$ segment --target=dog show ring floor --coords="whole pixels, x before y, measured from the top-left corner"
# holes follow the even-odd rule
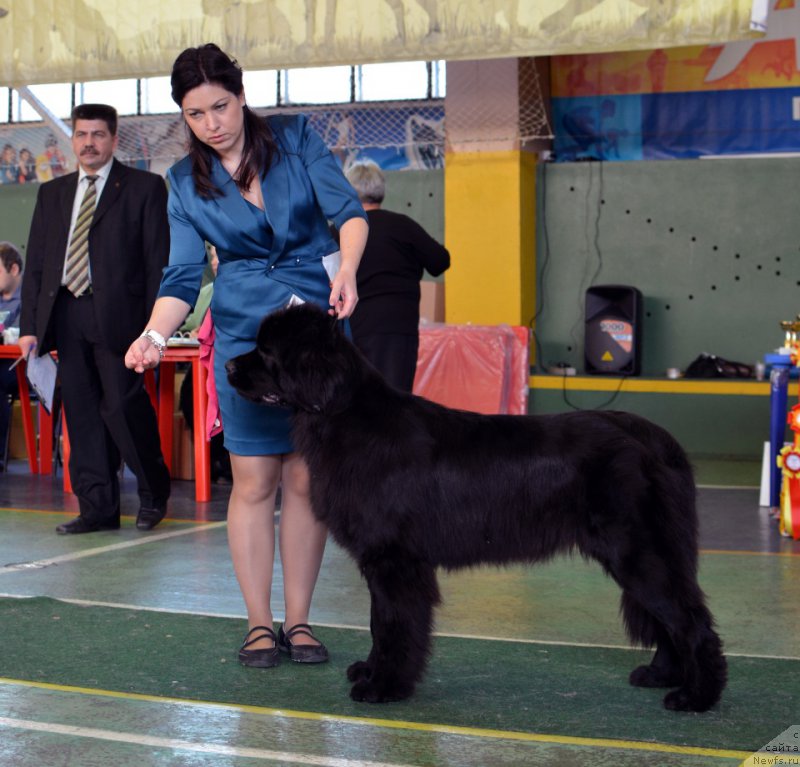
[[[745,462],[697,462],[701,532],[700,578],[729,658],[729,683],[719,704],[705,714],[670,712],[660,705],[666,691],[629,687],[628,674],[651,654],[628,646],[618,612],[619,590],[595,564],[567,556],[536,567],[483,568],[439,575],[444,602],[437,614],[434,648],[425,679],[410,700],[378,706],[350,701],[347,665],[366,657],[370,646],[368,592],[354,564],[332,541],[328,545],[310,619],[331,653],[330,663],[318,665],[283,663],[272,669],[245,668],[237,663],[237,649],[246,631],[244,607],[227,551],[225,515],[230,486],[214,485],[209,503],[195,503],[193,482],[174,482],[168,517],[154,531],[137,531],[135,481],[126,473],[123,483],[123,529],[78,536],[56,536],[55,526],[78,514],[76,499],[62,492],[60,478],[33,476],[16,460],[0,478],[0,767],[243,767],[251,765],[350,767],[653,766],[686,767],[739,765],[800,720],[800,541],[781,538],[767,509],[758,507],[758,465]],[[280,563],[276,562],[273,604],[277,620],[282,617]]]

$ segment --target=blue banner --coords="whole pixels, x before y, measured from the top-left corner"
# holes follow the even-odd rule
[[[800,88],[771,88],[762,89],[644,94],[553,99],[554,133],[555,161],[600,160],[689,159],[707,155],[800,152],[800,113]]]

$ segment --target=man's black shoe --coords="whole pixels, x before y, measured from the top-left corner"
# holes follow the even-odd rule
[[[152,508],[141,506],[137,516],[136,527],[140,530],[148,530],[152,529],[162,521],[166,513],[166,505],[162,508]]]
[[[63,535],[68,534],[79,534],[107,530],[117,530],[121,527],[119,521],[114,522],[96,523],[90,522],[79,516],[68,522],[61,524],[56,527],[56,532]]]

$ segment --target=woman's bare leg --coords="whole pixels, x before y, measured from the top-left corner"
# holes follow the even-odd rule
[[[310,501],[308,468],[298,453],[284,455],[281,478],[282,488],[280,531],[280,548],[284,579],[285,615],[285,627],[290,628],[299,623],[308,623],[310,606],[321,564],[327,537],[327,528],[314,518]],[[301,643],[312,644],[311,640],[304,635]]]
[[[240,456],[231,454],[233,482],[228,509],[228,538],[234,569],[246,606],[249,627],[260,626],[272,627],[273,618],[270,603],[275,543],[275,527],[274,516],[276,491],[281,478],[282,456]],[[271,641],[265,639],[253,644],[249,649],[264,649],[273,646]]]

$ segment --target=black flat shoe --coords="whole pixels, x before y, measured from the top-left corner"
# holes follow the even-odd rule
[[[243,643],[239,651],[238,656],[240,663],[247,666],[262,668],[268,668],[276,666],[279,661],[278,641],[273,629],[265,626],[255,626],[245,636]],[[273,647],[261,649],[246,649],[259,640],[267,638],[274,642]]]
[[[166,513],[166,506],[159,508],[158,507],[152,508],[141,506],[137,515],[136,526],[138,530],[148,530],[152,529],[162,521]]]
[[[96,523],[90,522],[79,516],[68,522],[61,524],[56,527],[56,532],[63,535],[70,534],[80,534],[108,530],[118,530],[120,527],[120,521],[112,522]]]
[[[305,635],[317,641],[312,632],[311,625],[300,623],[285,632],[282,624],[279,629],[278,644],[280,651],[288,653],[292,661],[302,663],[322,663],[329,660],[329,653],[324,644],[298,644],[293,641],[297,635]]]

